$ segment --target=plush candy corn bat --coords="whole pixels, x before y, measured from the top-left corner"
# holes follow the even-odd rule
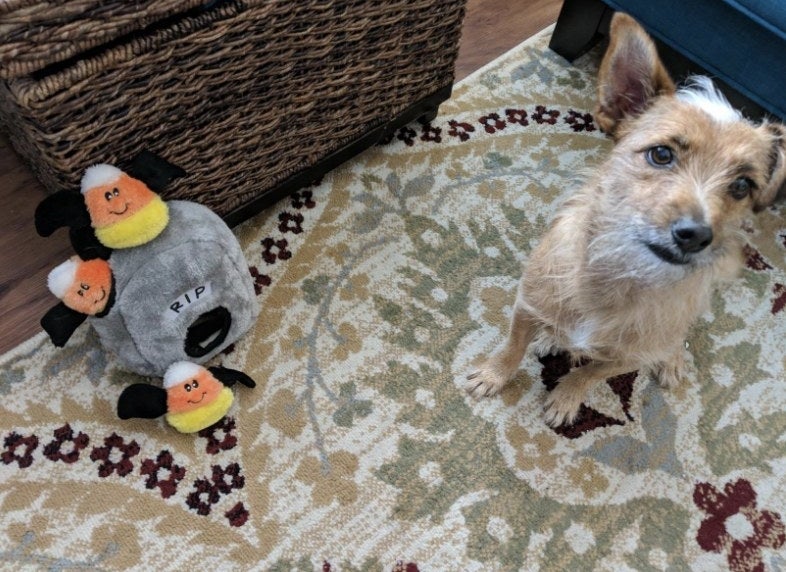
[[[141,153],[131,165],[131,175],[110,164],[100,164],[88,167],[81,181],[81,193],[64,190],[50,196],[40,203],[35,214],[36,229],[41,236],[48,236],[61,227],[69,227],[71,240],[75,250],[84,259],[99,258],[108,259],[113,249],[131,248],[151,241],[166,228],[169,218],[167,205],[156,193],[173,179],[185,175],[183,170],[150,153]]]
[[[133,178],[114,166],[106,164],[100,164],[87,168],[81,182],[81,192],[98,242],[111,249],[120,249],[138,246],[149,242],[161,233],[169,222],[169,216],[167,206],[158,195],[149,189],[142,181]]]
[[[103,317],[110,311],[115,299],[115,286],[111,268],[108,262],[99,258],[86,261],[74,256],[50,271],[48,278],[48,286],[51,292],[62,301],[49,310],[41,320],[41,324],[56,346],[63,347],[76,329],[89,316]]]
[[[233,402],[234,396],[229,388],[237,382],[251,388],[255,387],[255,382],[247,375],[238,371],[222,367],[205,368],[190,362],[176,362],[169,367],[164,375],[163,388],[147,384],[135,384],[126,388],[119,397],[117,407],[118,416],[122,419],[139,418],[156,418],[164,415],[168,423],[181,433],[194,433],[213,425],[225,416]]]

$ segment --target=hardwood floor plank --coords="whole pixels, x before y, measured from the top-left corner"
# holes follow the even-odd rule
[[[0,326],[0,353],[5,352],[40,331],[39,320],[44,313],[58,301],[46,289],[46,279],[49,271],[72,254],[65,229],[46,239],[37,236],[33,224],[33,217],[36,206],[45,196],[44,189],[12,149],[6,136],[0,136],[0,215]],[[456,80],[461,79],[547,26],[555,22],[561,5],[561,0],[469,0],[456,67]]]

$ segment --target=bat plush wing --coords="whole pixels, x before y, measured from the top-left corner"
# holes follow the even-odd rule
[[[219,366],[208,367],[207,369],[215,378],[226,386],[231,387],[237,382],[239,382],[243,385],[250,388],[254,388],[256,385],[253,379],[244,373],[239,371]]]
[[[58,347],[63,347],[73,334],[76,329],[84,322],[87,316],[69,308],[65,304],[61,302],[50,309],[42,318],[40,322],[42,327],[46,331],[54,345]]]
[[[165,390],[156,386],[145,384],[134,384],[125,388],[118,399],[117,408],[118,415],[121,419],[140,418],[150,419],[159,417],[163,415],[167,412],[167,395]]]
[[[64,227],[70,227],[69,235],[75,251],[83,260],[99,258],[107,260],[112,251],[99,242],[91,225],[90,217],[80,192],[66,191],[60,191],[45,198],[37,207],[35,213],[35,226],[39,236],[48,237],[58,229]]]

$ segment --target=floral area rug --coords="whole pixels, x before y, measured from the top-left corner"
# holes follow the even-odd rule
[[[611,380],[591,396],[575,426],[553,430],[541,418],[545,394],[570,367],[563,355],[527,356],[516,380],[501,396],[476,403],[461,388],[467,371],[503,340],[521,266],[559,205],[611,146],[592,120],[597,54],[570,65],[547,49],[548,29],[458,85],[434,123],[413,125],[237,229],[263,309],[257,326],[217,362],[250,373],[259,386],[239,389],[227,419],[197,435],[181,435],[159,420],[119,421],[113,409],[122,388],[141,379],[121,371],[84,326],[64,349],[56,349],[40,334],[0,359],[0,569],[396,571],[583,570],[786,570],[786,214],[782,207],[768,209],[748,226],[747,266],[739,278],[720,292],[688,338],[694,366],[686,384],[670,393],[635,372]]]

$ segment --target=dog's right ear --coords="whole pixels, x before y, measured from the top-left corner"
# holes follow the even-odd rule
[[[783,196],[786,192],[786,124],[765,122],[758,128],[769,135],[771,139],[769,172],[766,185],[755,190],[753,194],[753,212],[759,212]]]
[[[612,19],[610,27],[610,42],[600,67],[598,83],[598,94],[599,104],[596,113],[596,121],[602,130],[616,139],[618,135],[620,126],[625,120],[640,115],[650,104],[652,99],[658,95],[675,93],[675,85],[658,56],[656,47],[653,41],[643,28],[631,17],[624,13],[616,13]]]

